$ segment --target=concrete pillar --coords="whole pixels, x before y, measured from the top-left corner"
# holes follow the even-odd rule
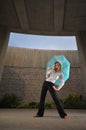
[[[84,89],[84,93],[86,96],[86,32],[79,32],[76,34],[77,48],[78,46],[79,57],[80,61],[81,73],[82,85],[84,86],[82,86]]]
[[[10,33],[6,27],[0,27],[0,79],[1,81],[1,76],[2,74],[5,61],[6,52],[8,44],[9,37]]]

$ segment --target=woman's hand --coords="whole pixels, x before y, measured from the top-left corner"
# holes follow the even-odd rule
[[[48,67],[47,69],[48,71],[52,70],[52,68]]]
[[[58,88],[59,87],[53,86],[53,88],[55,91],[59,91]]]

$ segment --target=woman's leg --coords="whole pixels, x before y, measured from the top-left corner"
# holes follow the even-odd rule
[[[40,99],[39,108],[37,114],[38,116],[42,117],[44,113],[44,107],[45,99],[47,91],[47,85],[46,80],[43,84],[41,92]]]
[[[55,90],[54,90],[52,86],[49,86],[48,88],[51,95],[56,105],[57,111],[58,109],[59,115],[60,115],[62,119],[63,118],[68,115],[65,113],[64,109],[57,96],[57,94]]]

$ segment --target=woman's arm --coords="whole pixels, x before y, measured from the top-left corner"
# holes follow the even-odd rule
[[[64,85],[65,81],[64,80],[64,76],[61,74],[59,77],[60,81],[61,81],[59,85],[60,86],[55,87],[57,86],[53,86],[53,88],[55,91],[59,91]]]
[[[49,77],[52,70],[52,68],[48,67],[47,70],[46,74],[46,78],[48,78]]]
[[[60,83],[58,87],[58,91],[59,90],[64,86],[64,82],[65,83],[63,74],[61,74],[59,78],[61,82]]]
[[[53,85],[53,89],[56,91],[58,91],[58,87],[54,86]]]

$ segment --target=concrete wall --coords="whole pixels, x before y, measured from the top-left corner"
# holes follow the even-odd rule
[[[1,97],[6,93],[14,93],[20,98],[22,102],[30,102],[34,101],[35,102],[39,102],[41,88],[42,84],[45,79],[45,71],[46,65],[49,59],[54,55],[63,55],[63,54],[67,57],[71,64],[70,77],[68,81],[66,82],[64,87],[58,92],[57,93],[59,96],[59,98],[63,98],[67,96],[70,93],[75,93],[78,95],[82,94],[83,96],[83,89],[80,76],[80,70],[78,52],[76,51],[61,51],[55,50],[57,51],[43,50],[29,49],[12,47],[8,47],[5,65],[0,85],[0,97]],[[48,92],[46,99],[46,102],[50,102],[53,100]]]

